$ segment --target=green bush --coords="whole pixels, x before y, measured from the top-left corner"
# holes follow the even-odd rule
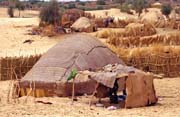
[[[76,8],[76,5],[74,4],[69,4],[68,7],[69,9]]]
[[[120,3],[121,4],[125,2],[125,0],[113,0],[114,3]]]
[[[103,6],[97,6],[97,10],[103,10],[104,9]]]
[[[18,0],[17,0],[15,4],[15,7],[18,9],[19,13],[19,18],[20,16],[20,11],[23,10],[21,11],[25,10],[25,5],[21,2]]]
[[[14,7],[13,6],[9,6],[7,12],[10,18],[11,16],[11,18],[14,17]]]
[[[97,10],[97,8],[87,7],[86,6],[85,11],[90,11]]]
[[[103,0],[97,0],[96,4],[99,5],[106,5],[105,1]]]
[[[132,6],[134,10],[138,13],[138,15],[139,17],[142,12],[145,7],[146,9],[146,5],[149,3],[145,0],[133,0],[132,2]]]
[[[163,14],[168,17],[172,10],[172,9],[171,5],[167,4],[163,4],[161,10],[162,14]]]
[[[87,4],[84,2],[79,2],[79,5],[84,6]]]
[[[18,1],[17,1],[15,5],[15,7],[19,10],[25,10],[25,6],[22,2]]]
[[[83,10],[83,11],[87,9],[83,6],[81,7],[82,6],[78,7],[78,9]]]
[[[129,13],[130,11],[129,5],[126,3],[124,3],[120,6],[121,12],[124,12]]]
[[[42,8],[40,12],[39,17],[41,22],[44,22],[48,24],[59,25],[59,24],[61,20],[62,13],[60,13],[60,11],[58,3],[56,0],[52,0],[52,1],[48,3],[48,5]]]

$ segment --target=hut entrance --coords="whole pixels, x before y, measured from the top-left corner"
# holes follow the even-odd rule
[[[92,97],[90,101],[90,105],[92,105],[93,101],[97,106],[102,106],[106,107],[111,105],[115,105],[118,107],[123,108],[121,107],[130,108],[139,107],[153,105],[157,103],[157,99],[155,91],[153,82],[153,78],[154,76],[152,74],[141,71],[132,67],[128,67],[124,65],[116,64],[114,65],[109,65],[105,66],[102,70],[95,72],[86,72],[91,80],[97,81],[96,82],[96,83]],[[94,102],[94,97],[99,98],[98,103],[96,101]],[[100,99],[104,98],[103,99],[103,100]]]

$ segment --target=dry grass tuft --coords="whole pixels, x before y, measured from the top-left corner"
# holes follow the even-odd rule
[[[125,29],[126,37],[133,36],[148,36],[156,34],[156,30],[154,26],[149,23],[131,23],[125,27]]]
[[[65,34],[66,33],[64,29],[60,26],[48,25],[46,25],[42,27],[34,27],[31,32],[30,34],[33,35],[41,35],[50,37],[55,36],[59,34]]]
[[[95,36],[99,38],[108,38],[106,39],[110,38],[114,38],[118,36],[120,36],[120,37],[125,35],[124,30],[125,29],[120,29],[106,28],[108,29],[103,29],[98,31]]]

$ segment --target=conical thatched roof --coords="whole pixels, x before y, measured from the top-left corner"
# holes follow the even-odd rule
[[[153,12],[148,12],[144,14],[141,18],[141,21],[148,22],[152,24],[157,27],[163,27],[165,24],[165,18],[162,14],[158,12],[152,11]]]
[[[147,22],[143,22],[145,23],[132,23],[128,24],[125,28],[125,33],[126,31],[127,36],[147,36],[151,35],[156,34],[156,28],[155,30],[154,26]]]
[[[48,90],[52,89],[53,94],[61,96],[66,96],[71,94],[71,85],[68,85],[67,81],[67,77],[72,69],[75,68],[78,70],[94,70],[102,67],[108,64],[118,63],[123,64],[124,64],[114,53],[99,41],[96,39],[92,37],[87,35],[78,34],[76,35],[69,36],[51,49],[44,55],[40,58],[40,59],[34,66],[24,77],[21,81],[22,88],[23,87],[29,87],[29,82],[34,81],[36,82],[36,87],[39,88],[48,89]],[[77,83],[76,89],[77,93],[80,94],[87,93],[91,93],[94,89],[94,85],[92,82],[90,83],[86,80],[82,79],[75,82]]]
[[[151,4],[151,7],[157,8],[161,8],[162,6],[163,5],[159,2],[154,2],[156,3]]]

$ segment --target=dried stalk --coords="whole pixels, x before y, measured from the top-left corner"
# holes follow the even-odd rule
[[[30,94],[31,94],[33,89],[32,86],[33,81],[31,81],[30,84],[30,89],[26,96],[27,96],[25,100],[25,103],[27,103],[28,98]]]

